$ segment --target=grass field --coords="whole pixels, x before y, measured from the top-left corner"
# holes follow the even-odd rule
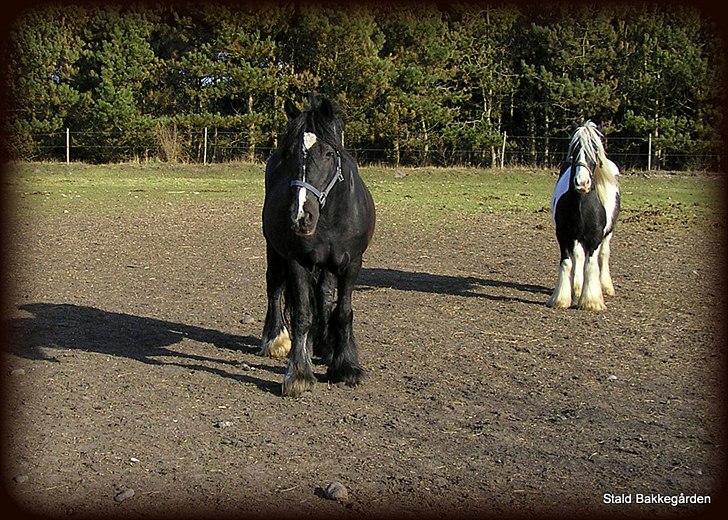
[[[203,165],[176,165],[160,163],[99,165],[48,163],[20,163],[8,168],[7,177],[13,191],[25,197],[37,195],[35,207],[40,211],[76,208],[103,212],[111,200],[122,201],[130,210],[160,203],[171,204],[191,198],[212,200],[220,198],[250,202],[263,200],[263,165],[246,163]],[[524,169],[424,168],[407,168],[399,169],[378,167],[364,167],[360,171],[372,192],[380,214],[423,221],[444,220],[454,213],[529,212],[548,210],[556,172]],[[655,213],[658,217],[683,219],[704,215],[715,210],[721,203],[722,177],[706,175],[658,175],[631,174],[621,176],[624,215],[647,211]]]

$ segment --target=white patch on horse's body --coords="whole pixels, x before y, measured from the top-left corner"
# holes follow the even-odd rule
[[[558,202],[563,195],[567,192],[569,188],[569,184],[571,173],[571,167],[568,167],[560,176],[557,181],[555,188],[552,194],[552,199],[551,203],[552,211],[552,219],[555,226],[556,211],[556,207]]]

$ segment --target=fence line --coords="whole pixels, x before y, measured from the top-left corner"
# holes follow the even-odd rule
[[[176,129],[170,143],[166,143],[158,136],[142,138],[116,131],[112,132],[64,129],[54,132],[41,132],[28,135],[30,142],[26,150],[16,150],[16,157],[28,159],[105,162],[98,160],[99,154],[109,162],[134,159],[209,163],[242,160],[265,161],[275,147],[250,143],[248,132],[215,129],[211,138],[207,128],[182,127]],[[473,166],[498,167],[519,166],[558,167],[565,157],[571,137],[508,135],[504,132],[502,141],[487,148],[453,148],[405,147],[397,149],[382,147],[348,147],[360,164]],[[724,160],[724,153],[718,153],[716,143],[707,141],[692,141],[693,151],[669,150],[655,146],[658,141],[650,134],[644,137],[607,136],[605,140],[608,156],[624,169],[658,169],[719,170]]]

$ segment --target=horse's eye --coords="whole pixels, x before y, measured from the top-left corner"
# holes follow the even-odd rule
[[[334,156],[334,152],[332,151],[327,151],[325,155],[327,156],[325,157],[332,158]]]

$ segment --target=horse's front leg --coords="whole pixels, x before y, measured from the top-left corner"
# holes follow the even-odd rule
[[[339,273],[337,286],[338,294],[337,302],[332,314],[332,328],[335,333],[333,357],[327,372],[328,379],[333,382],[343,382],[350,386],[355,386],[365,377],[365,371],[359,364],[357,348],[353,331],[352,293],[362,265],[362,256],[352,261]]]
[[[267,243],[267,266],[266,275],[267,309],[261,341],[260,355],[276,358],[282,358],[288,355],[291,345],[289,333],[284,324],[282,309],[282,299],[286,281],[287,268],[285,259],[280,256]]]
[[[292,338],[292,346],[282,386],[282,395],[296,397],[313,388],[316,381],[313,371],[310,351],[307,346],[307,339],[310,332],[313,316],[313,312],[310,295],[312,282],[312,276],[307,270],[293,259],[288,264],[288,290],[287,295],[290,299]]]
[[[572,302],[572,291],[571,284],[573,263],[567,248],[562,246],[561,248],[561,257],[556,285],[547,304],[550,307],[558,309],[565,309],[570,307]]]
[[[599,271],[599,260],[600,246],[597,249],[589,254],[586,260],[585,273],[585,278],[584,287],[581,296],[578,301],[577,308],[585,310],[598,311],[602,311],[606,309],[603,297]]]

